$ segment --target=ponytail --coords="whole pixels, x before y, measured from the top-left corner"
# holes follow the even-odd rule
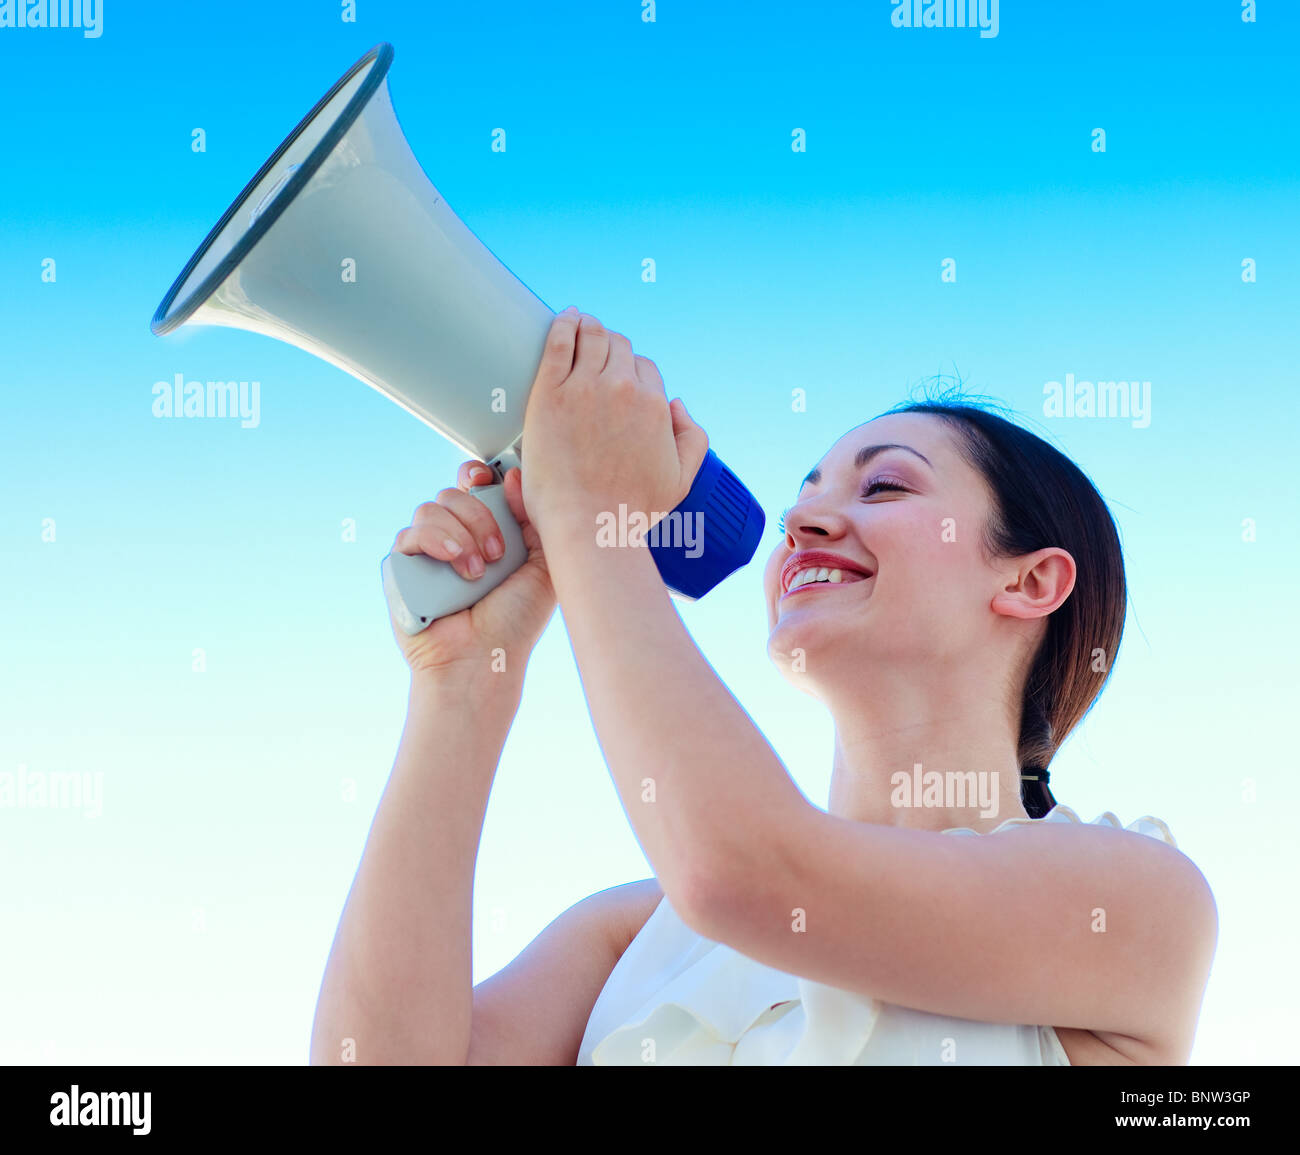
[[[1031,818],[1043,818],[1057,803],[1048,786],[1048,767],[1055,750],[1045,659],[1048,652],[1045,648],[1040,651],[1028,681],[1023,704],[1018,748],[1021,762],[1021,802]]]

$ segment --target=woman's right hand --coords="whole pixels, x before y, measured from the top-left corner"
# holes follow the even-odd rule
[[[520,469],[508,470],[504,480],[507,504],[520,526],[528,554],[525,563],[474,605],[438,620],[416,635],[407,635],[392,619],[394,635],[413,673],[480,676],[500,669],[498,649],[502,650],[507,668],[520,672],[554,612],[556,601],[537,529],[528,519],[523,502]],[[462,577],[472,581],[471,560],[476,558],[485,565],[501,556],[488,554],[489,538],[500,535],[494,515],[481,500],[467,492],[470,487],[491,482],[494,475],[485,462],[467,461],[458,469],[457,488],[442,489],[436,500],[417,507],[411,525],[396,535],[393,550],[410,555],[424,554],[452,565]],[[449,538],[459,546],[458,553],[444,544]]]

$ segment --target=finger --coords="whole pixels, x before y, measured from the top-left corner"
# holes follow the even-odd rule
[[[567,379],[573,369],[580,314],[570,308],[554,316],[549,330],[534,383],[535,385],[555,387]]]
[[[456,515],[457,520],[467,528],[474,539],[483,540],[495,530],[495,521],[490,511],[478,498],[459,489],[448,488],[440,491],[435,500],[422,504],[413,512],[411,526],[418,529],[431,522],[442,523],[442,512],[449,510]]]
[[[503,537],[492,512],[480,498],[457,489],[445,489],[438,494],[437,502],[451,511],[470,532],[477,552],[488,561],[498,560],[504,553]]]
[[[394,540],[394,551],[410,555],[425,554],[438,560],[448,562],[465,579],[472,580],[483,572],[481,568],[475,573],[470,560],[478,556],[474,540],[469,531],[449,509],[438,506],[419,522],[401,531]]]
[[[526,529],[530,524],[523,498],[522,485],[522,474],[520,468],[516,467],[507,471],[504,481],[505,493],[508,507],[521,529]]]
[[[496,478],[493,470],[482,461],[472,460],[460,464],[457,475],[457,487],[463,490],[467,490],[472,487],[491,483]]]
[[[577,336],[577,353],[573,367],[574,374],[581,372],[593,377],[600,375],[603,371],[609,355],[610,347],[609,333],[596,317],[586,314],[580,314],[580,323]]]
[[[678,450],[678,456],[693,478],[707,455],[709,446],[708,434],[690,417],[681,398],[675,398],[669,405],[673,431]]]
[[[611,381],[625,381],[634,385],[643,384],[637,372],[631,344],[627,336],[612,331],[609,335],[610,346],[608,359],[602,376]]]
[[[651,359],[637,354],[634,359],[635,369],[638,379],[648,386],[653,386],[663,392],[664,386],[662,377],[655,362]]]

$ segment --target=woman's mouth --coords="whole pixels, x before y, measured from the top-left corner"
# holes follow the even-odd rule
[[[814,590],[824,591],[872,579],[874,574],[863,575],[849,570],[822,567],[800,571],[780,600],[784,601],[788,598]]]

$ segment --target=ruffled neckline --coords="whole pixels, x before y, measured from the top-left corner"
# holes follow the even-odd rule
[[[768,967],[720,943],[712,943],[686,928],[665,897],[619,962],[634,962],[634,949],[663,935],[684,946],[686,965],[611,1032],[606,1033],[589,1051],[592,1065],[664,1063],[674,1065],[730,1065],[738,1062],[771,1065],[852,1065],[865,1050],[886,1004],[868,996],[836,988]],[[1146,814],[1124,826],[1112,811],[1105,811],[1091,822],[1145,834],[1177,846],[1166,822]],[[1041,819],[1015,817],[1005,820],[986,835],[1034,822],[1084,822],[1072,808],[1058,804]],[[1069,1059],[1050,1025],[1036,1027],[1045,1063],[1068,1064]],[[941,833],[982,836],[971,827],[953,827]],[[647,1058],[644,1044],[652,1039],[656,1054]],[[802,1008],[802,1016],[789,1014]]]
[[[1143,815],[1125,826],[1113,811],[1105,811],[1091,821],[1090,825],[1105,824],[1117,829],[1122,829],[1154,836],[1176,848],[1177,843],[1167,824],[1162,820],[1152,815]],[[1078,813],[1070,807],[1059,803],[1042,818],[1015,817],[1009,818],[990,831],[984,832],[983,836],[992,835],[1015,826],[1050,821],[1066,821],[1081,825],[1085,824]],[[945,828],[941,833],[961,833],[978,835],[982,833],[969,827]]]

